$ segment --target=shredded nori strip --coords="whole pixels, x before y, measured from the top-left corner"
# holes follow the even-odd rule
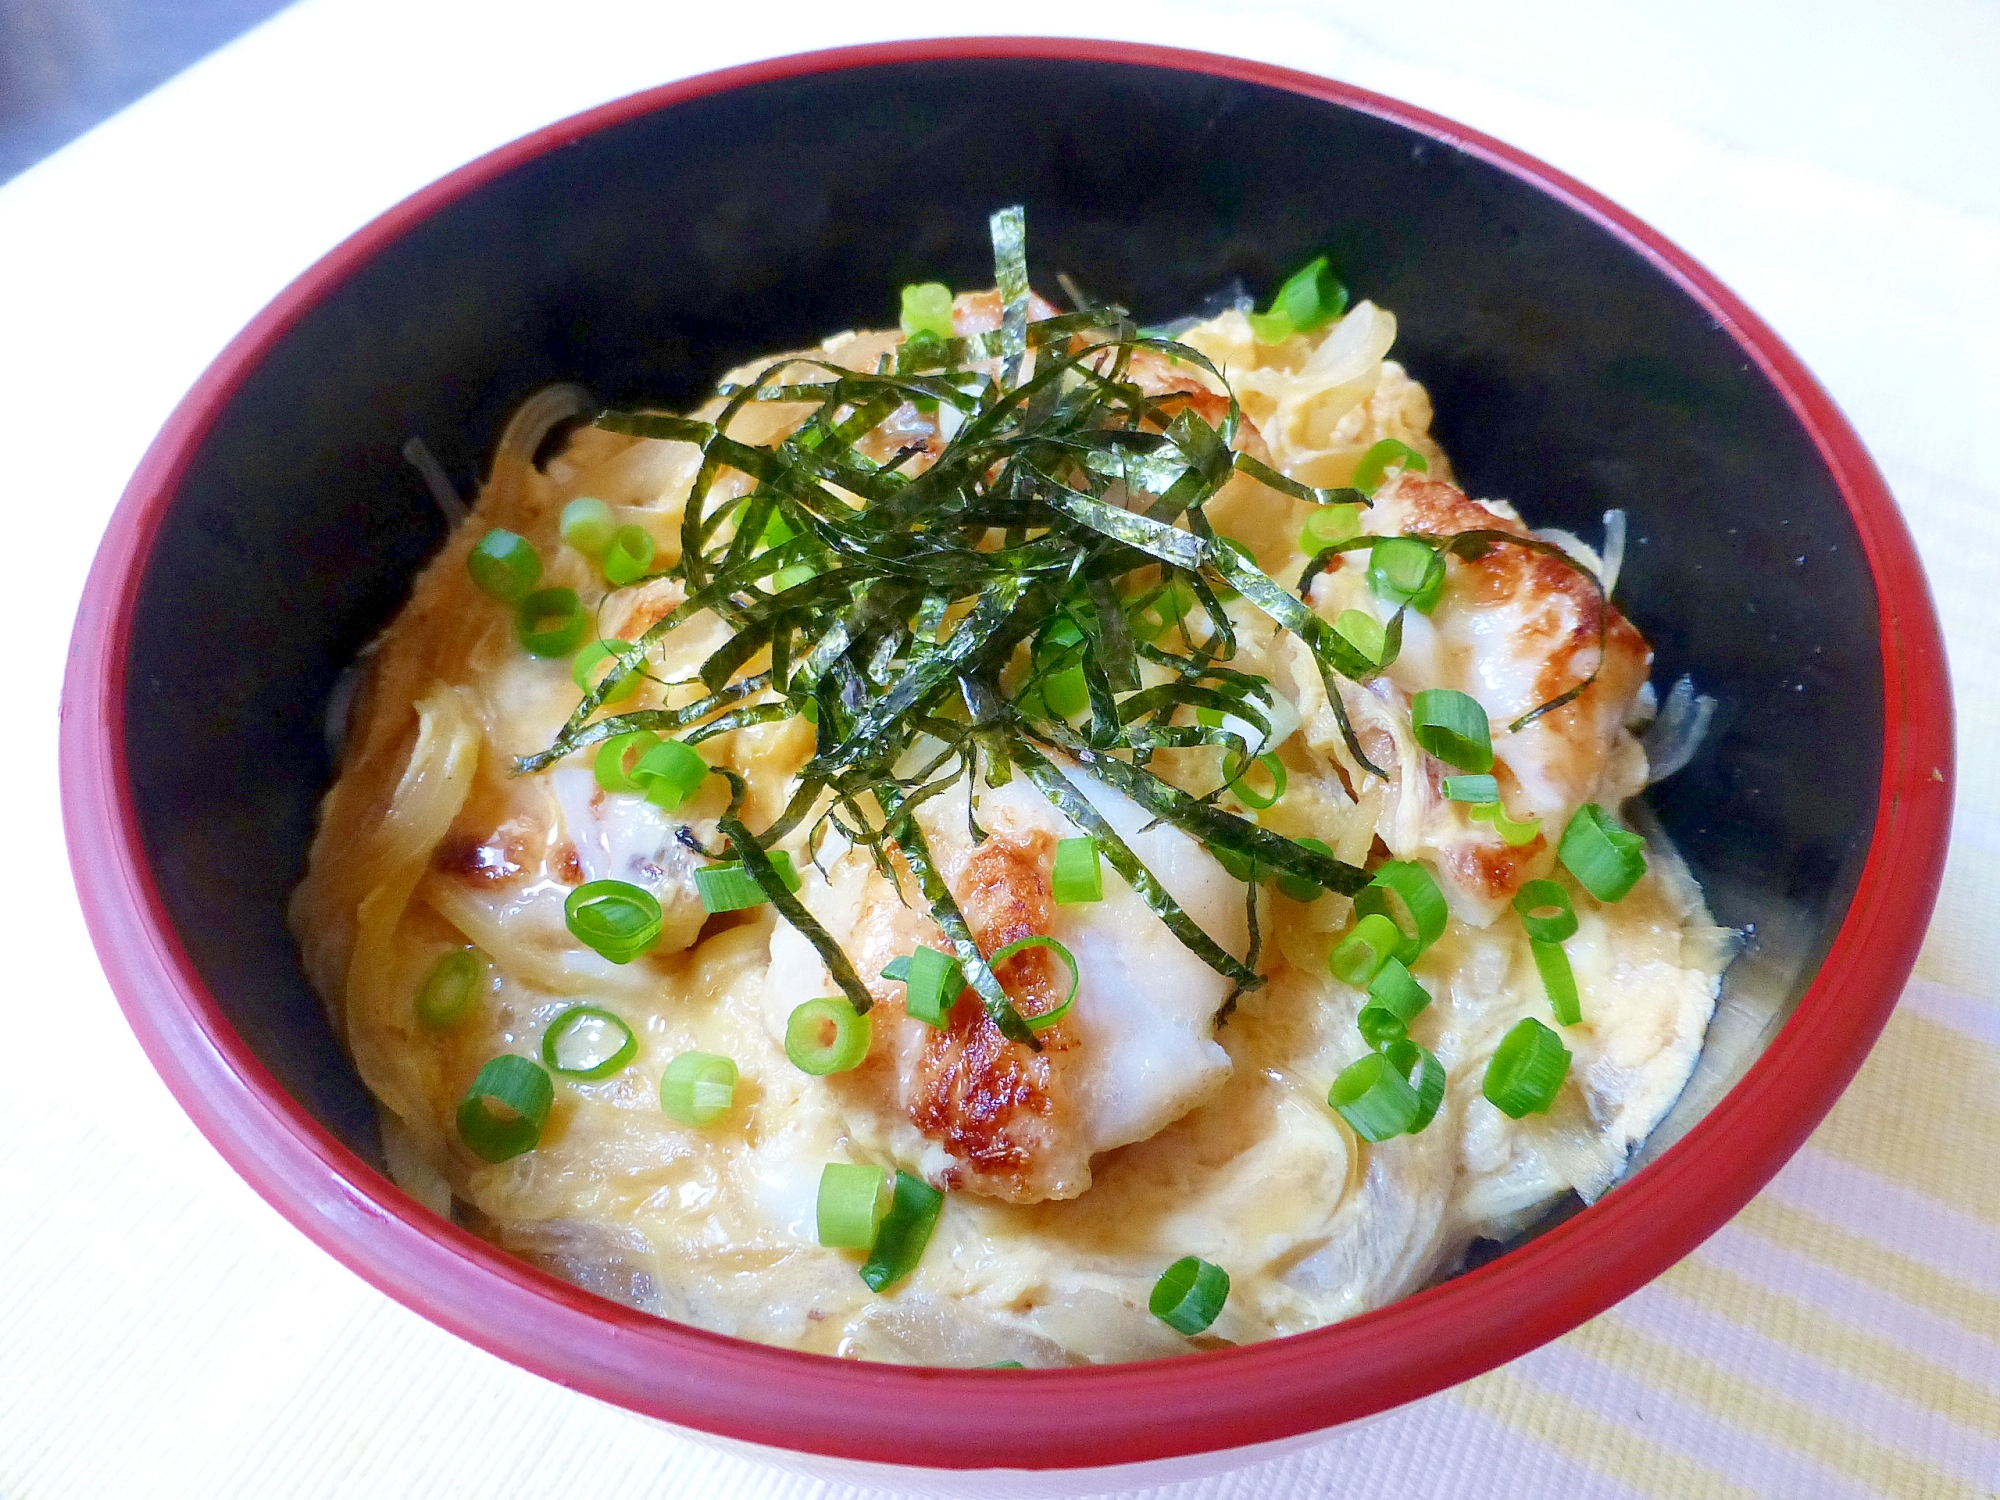
[[[1212,529],[1202,508],[1235,473],[1310,504],[1369,503],[1359,491],[1307,488],[1231,447],[1242,417],[1232,395],[1219,427],[1202,418],[1184,392],[1148,396],[1130,369],[1141,350],[1222,377],[1194,347],[1140,333],[1122,308],[1098,305],[1030,324],[1023,212],[1010,207],[991,218],[1003,319],[998,333],[951,339],[919,334],[870,375],[810,357],[782,359],[731,389],[715,422],[642,411],[602,411],[596,424],[613,432],[696,444],[703,453],[682,520],[680,553],[652,576],[679,580],[685,600],[617,656],[547,749],[516,762],[527,773],[630,729],[678,733],[685,742],[805,714],[816,724],[815,750],[785,811],[759,834],[741,822],[742,778],[718,827],[731,855],[815,948],[858,1011],[869,1008],[869,992],[838,944],[784,885],[765,851],[809,820],[813,860],[829,825],[869,853],[886,878],[912,877],[988,1014],[1010,1039],[1040,1045],[992,972],[930,854],[914,810],[962,779],[1000,786],[1019,768],[1062,814],[1097,840],[1107,860],[1178,939],[1240,992],[1261,985],[1253,878],[1250,953],[1234,957],[1192,921],[1057,762],[1063,759],[1214,849],[1348,895],[1368,883],[1369,873],[1272,832],[1156,777],[1146,763],[1160,749],[1210,746],[1244,758],[1252,749],[1227,719],[1270,730],[1262,679],[1229,667],[1236,641],[1222,598],[1238,596],[1310,648],[1352,759],[1376,776],[1348,721],[1337,679],[1361,682],[1380,671],[1301,601],[1315,574],[1371,536],[1323,550],[1290,593]],[[733,630],[699,672],[705,696],[687,706],[596,717],[664,636],[704,613]],[[861,451],[868,438],[908,404],[956,413],[957,430],[914,472],[908,447],[880,460]],[[804,424],[769,448],[728,437],[733,416],[760,400],[811,404]],[[1051,712],[1043,696],[1054,677],[1081,667],[1090,713],[1075,725]],[[1562,556],[1560,549],[1498,531],[1418,539],[1463,558],[1502,542]],[[714,497],[725,469],[753,481],[747,497]],[[1172,604],[1172,622],[1149,639],[1137,621]],[[774,592],[774,575],[804,566],[812,575]],[[1582,692],[1589,681],[1514,723],[1517,728]],[[1391,660],[1401,634],[1401,612],[1388,625]],[[1227,716],[1221,728],[1199,722],[1201,708]]]

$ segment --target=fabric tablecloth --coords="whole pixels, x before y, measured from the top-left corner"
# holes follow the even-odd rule
[[[1911,521],[1945,621],[1958,695],[1961,791],[1944,892],[1914,980],[1872,1057],[1829,1119],[1764,1194],[1685,1262],[1602,1317],[1517,1363],[1294,1457],[1163,1494],[1250,1496],[1993,1496],[2000,1493],[2000,720],[2000,649],[1977,615],[2000,575],[2000,10],[1986,4],[1614,7],[1556,3],[1161,3],[1139,8],[1026,0],[994,12],[947,5],[896,13],[768,0],[752,9],[580,0],[566,6],[305,0],[0,191],[0,481],[7,499],[10,719],[0,740],[14,855],[0,864],[10,974],[0,997],[0,1498],[197,1497],[826,1497],[861,1493],[714,1451],[503,1364],[386,1300],[314,1247],[248,1191],[184,1119],[125,1029],[89,949],[62,857],[53,747],[63,646],[95,539],[146,442],[209,358],[272,294],[342,236],[426,181],[525,130],[635,88],[777,52],[903,35],[1005,31],[1107,35],[1225,51],[1333,75],[1452,115],[1552,161],[1640,214],[1701,258],[1794,344],[1861,430]]]

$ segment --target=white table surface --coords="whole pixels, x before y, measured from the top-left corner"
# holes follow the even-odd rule
[[[582,0],[563,6],[304,0],[0,190],[0,479],[10,515],[11,714],[0,743],[15,855],[0,865],[10,978],[0,993],[0,1323],[0,1500],[82,1497],[834,1496],[858,1493],[710,1451],[493,1360],[387,1301],[306,1241],[249,1191],[190,1126],[127,1032],[91,955],[63,861],[53,756],[63,647],[95,540],[147,441],[206,362],[283,285],[354,228],[440,174],[536,126],[640,87],[766,55],[901,35],[1004,32],[1117,36],[1235,53],[1347,79],[1460,119],[1554,162],[1647,219],[1704,261],[1791,341],[1852,418],[1903,500],[1935,578],[1959,675],[2000,662],[1977,618],[2000,570],[2000,76],[2000,6],[1953,0],[1898,6],[1723,3],[1615,7],[1550,0],[1108,5],[1087,0],[992,7],[716,6]],[[1208,1487],[1231,1496],[1631,1493],[1532,1444],[1475,1471],[1446,1457],[1481,1442],[1491,1414],[1448,1398],[1397,1415],[1339,1444]],[[1962,813],[1941,915],[1920,972],[1962,993],[1991,1000],[2000,953],[1987,903],[2000,889],[2000,832]],[[1991,792],[2000,692],[1960,695],[1964,774]],[[1779,1462],[1754,1489],[1796,1494]]]

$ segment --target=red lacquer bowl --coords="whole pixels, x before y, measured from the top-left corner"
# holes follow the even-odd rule
[[[1443,119],[1333,82],[1231,59],[1128,45],[1011,39],[896,44],[788,58],[695,79],[610,104],[494,152],[392,209],[311,268],[232,342],[181,404],[135,474],[96,559],[72,646],[61,736],[70,856],[93,937],[131,1024],[174,1093],[231,1164],[310,1237],[387,1294],[491,1351],[574,1389],[701,1432],[821,1457],[959,1470],[1079,1468],[1201,1456],[1210,1467],[1408,1402],[1516,1357],[1633,1292],[1735,1214],[1814,1128],[1861,1062],[1910,970],[1940,878],[1952,792],[1951,710],[1940,637],[1919,565],[1891,497],[1853,432],[1789,350],[1705,270],[1626,213],[1534,160]],[[414,433],[469,480],[507,408],[539,383],[578,378],[605,397],[689,399],[735,359],[893,317],[894,289],[915,278],[977,285],[990,273],[984,218],[1011,201],[1028,205],[1032,260],[1161,321],[1237,277],[1262,289],[1319,250],[1402,322],[1398,356],[1436,397],[1442,440],[1471,487],[1588,534],[1613,505],[1632,518],[1621,599],[1659,650],[1658,681],[1689,671],[1722,705],[1702,752],[1652,800],[1723,920],[1754,935],[1729,982],[1785,1020],[1746,1074],[1674,1145],[1597,1204],[1475,1270],[1369,1315],[1299,1337],[1164,1362],[1026,1373],[865,1366],[749,1344],[640,1315],[529,1268],[419,1207],[383,1177],[370,1109],[302,977],[282,915],[327,777],[318,709],[338,669],[395,609],[442,527],[398,451]]]

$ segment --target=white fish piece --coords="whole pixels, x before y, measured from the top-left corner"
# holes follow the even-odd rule
[[[1457,914],[1480,926],[1494,919],[1524,880],[1547,869],[1550,853],[1575,809],[1591,800],[1614,808],[1643,785],[1644,766],[1624,728],[1651,664],[1651,648],[1616,608],[1603,603],[1594,581],[1548,555],[1501,543],[1476,560],[1453,559],[1444,595],[1430,615],[1405,614],[1403,651],[1371,693],[1355,688],[1347,698],[1371,757],[1391,772],[1394,785],[1378,831],[1398,858],[1431,856]],[[1427,688],[1453,688],[1479,701],[1491,725],[1495,775],[1508,817],[1541,819],[1541,832],[1525,845],[1507,846],[1490,824],[1471,821],[1466,807],[1443,797],[1442,778],[1453,771],[1428,756],[1412,757],[1401,735],[1362,727],[1385,706],[1406,725],[1410,697]],[[1474,500],[1450,483],[1405,471],[1385,484],[1364,516],[1370,533],[1446,536],[1479,529],[1529,537],[1511,505]],[[1367,554],[1355,553],[1341,565],[1346,577],[1317,582],[1314,597],[1322,612],[1355,588]],[[1596,680],[1581,696],[1514,731],[1509,725],[1586,678],[1595,667]]]
[[[566,832],[585,881],[616,879],[648,890],[662,903],[663,936],[655,951],[672,953],[691,943],[707,917],[693,875],[700,861],[678,838],[680,823],[640,795],[606,793],[589,766],[563,766],[550,774]]]
[[[849,954],[876,994],[873,1051],[861,1068],[828,1079],[859,1146],[940,1183],[1021,1203],[1078,1196],[1089,1187],[1092,1156],[1149,1137],[1208,1097],[1229,1074],[1229,1057],[1214,1040],[1214,1019],[1232,986],[1181,944],[1108,866],[1102,902],[1055,906],[1049,891],[1054,844],[1080,832],[1022,777],[1003,787],[981,789],[976,814],[988,837],[975,845],[966,828],[966,793],[957,789],[928,803],[919,818],[938,864],[985,952],[1030,934],[1052,936],[1075,956],[1079,983],[1074,1009],[1045,1033],[1041,1054],[1004,1039],[968,991],[940,1031],[905,1015],[900,985],[878,979],[884,963],[918,945],[946,946],[913,890],[908,905],[862,851],[846,851],[830,862],[831,882],[808,868],[801,898]],[[1140,806],[1078,772],[1070,777],[1188,913],[1224,947],[1241,954],[1248,940],[1244,890],[1195,839],[1168,825],[1154,827]],[[766,1023],[776,1036],[795,1005],[833,987],[817,955],[797,932],[780,923],[773,940]],[[1013,961],[1002,974],[1029,1010],[1051,1008],[1067,990],[1067,973],[1050,957],[1038,974]]]

